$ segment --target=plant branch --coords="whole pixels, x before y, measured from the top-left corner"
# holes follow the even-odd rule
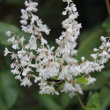
[[[78,93],[77,96],[77,97],[81,106],[83,110],[85,110],[85,106],[82,101]]]
[[[107,11],[109,16],[110,16],[110,4],[109,0],[105,0],[106,4]]]

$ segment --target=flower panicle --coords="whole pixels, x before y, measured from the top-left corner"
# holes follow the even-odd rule
[[[102,45],[98,48],[94,48],[94,53],[90,56],[94,60],[90,61],[86,60],[86,59],[83,55],[81,58],[82,63],[79,63],[77,59],[74,57],[76,56],[78,52],[76,48],[77,44],[77,40],[80,33],[81,25],[81,24],[77,22],[78,14],[76,6],[72,1],[73,0],[64,0],[62,1],[67,3],[67,7],[65,9],[62,13],[64,15],[68,15],[68,17],[62,22],[62,26],[65,30],[57,40],[56,38],[56,42],[58,46],[56,50],[54,46],[50,47],[48,44],[47,40],[43,38],[42,33],[43,32],[49,35],[50,29],[48,29],[47,25],[43,24],[42,20],[34,13],[38,11],[37,7],[38,5],[37,1],[36,3],[31,0],[25,2],[26,9],[21,9],[21,13],[22,13],[20,22],[22,31],[29,34],[30,35],[29,40],[27,43],[26,40],[24,36],[19,36],[10,31],[7,31],[6,34],[9,38],[8,41],[11,45],[12,47],[11,51],[7,49],[9,48],[5,48],[4,54],[6,57],[9,53],[13,62],[12,62],[10,66],[11,68],[11,72],[15,75],[15,79],[20,80],[21,84],[21,86],[26,86],[30,87],[33,83],[37,83],[40,89],[40,94],[50,94],[55,95],[53,94],[59,95],[60,91],[61,92],[69,93],[69,96],[72,97],[78,93],[83,95],[83,91],[81,87],[82,84],[86,86],[88,86],[96,81],[96,79],[92,77],[90,73],[97,71],[102,71],[102,70],[105,66],[104,65],[110,58],[110,43],[108,39],[108,38],[101,36]],[[58,87],[59,85],[63,85],[63,86],[59,91]],[[40,41],[40,46],[39,44]]]

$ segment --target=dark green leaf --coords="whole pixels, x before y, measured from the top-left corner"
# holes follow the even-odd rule
[[[58,103],[54,101],[54,99],[46,95],[39,95],[37,94],[36,96],[39,101],[43,106],[49,110],[62,110],[63,108],[58,104],[56,104]]]
[[[101,110],[107,110],[107,108],[110,104],[110,88],[104,87],[103,89],[102,87],[101,93],[100,91],[99,97],[101,104]]]
[[[4,103],[0,100],[0,110],[7,110],[7,109]]]
[[[5,101],[7,108],[11,108],[15,103],[18,97],[19,93],[19,91],[18,86],[15,80],[9,71],[5,71],[7,72],[0,72],[0,84],[1,82],[0,90],[0,94],[1,98]]]
[[[108,17],[104,22],[102,25],[104,29],[105,28],[107,32],[110,32],[110,17]]]

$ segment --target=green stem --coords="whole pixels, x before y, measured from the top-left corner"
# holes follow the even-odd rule
[[[108,14],[110,17],[110,5],[109,0],[105,0],[106,5]]]
[[[77,96],[77,97],[81,106],[83,110],[85,110],[85,106],[82,101],[78,93]]]

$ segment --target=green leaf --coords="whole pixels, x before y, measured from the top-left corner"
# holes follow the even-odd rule
[[[101,30],[101,25],[98,25],[93,28],[89,29],[88,29],[82,32],[80,36],[79,37],[79,43],[83,42],[85,39],[91,35],[91,33],[97,32],[100,28]]]
[[[95,93],[88,102],[86,106],[85,110],[99,110],[100,109],[99,98],[98,100],[98,95],[99,94]]]
[[[4,72],[0,72],[0,96],[3,101],[4,99],[5,105],[6,103],[7,108],[11,108],[15,103],[19,95],[19,91],[18,86],[14,78],[13,77],[15,76],[11,75],[12,74],[8,71]]]
[[[103,74],[105,78],[110,78],[110,70],[105,69],[107,70],[103,71],[102,70],[102,74]]]
[[[105,33],[104,28],[103,30],[100,26],[98,29],[93,32],[88,33],[90,34],[85,34],[86,39],[81,43],[78,49],[78,55],[75,57],[79,60],[81,60],[82,55],[83,56],[90,60],[91,58],[90,59],[90,54],[93,53],[93,49],[100,46],[101,42],[100,41],[100,36],[105,35]]]
[[[84,84],[88,83],[88,81],[85,77],[82,77],[78,78],[76,82],[79,84]]]
[[[37,94],[36,97],[40,103],[41,104],[48,110],[62,110],[63,109],[58,103],[57,104],[53,98],[47,95],[41,95]]]
[[[4,103],[0,100],[0,110],[7,110],[7,109]]]
[[[105,28],[107,32],[110,32],[110,17],[108,17],[104,22],[102,25],[104,29]]]
[[[110,104],[110,88],[104,87],[101,91],[99,95],[99,97],[101,105],[101,110],[107,110],[107,108]]]

